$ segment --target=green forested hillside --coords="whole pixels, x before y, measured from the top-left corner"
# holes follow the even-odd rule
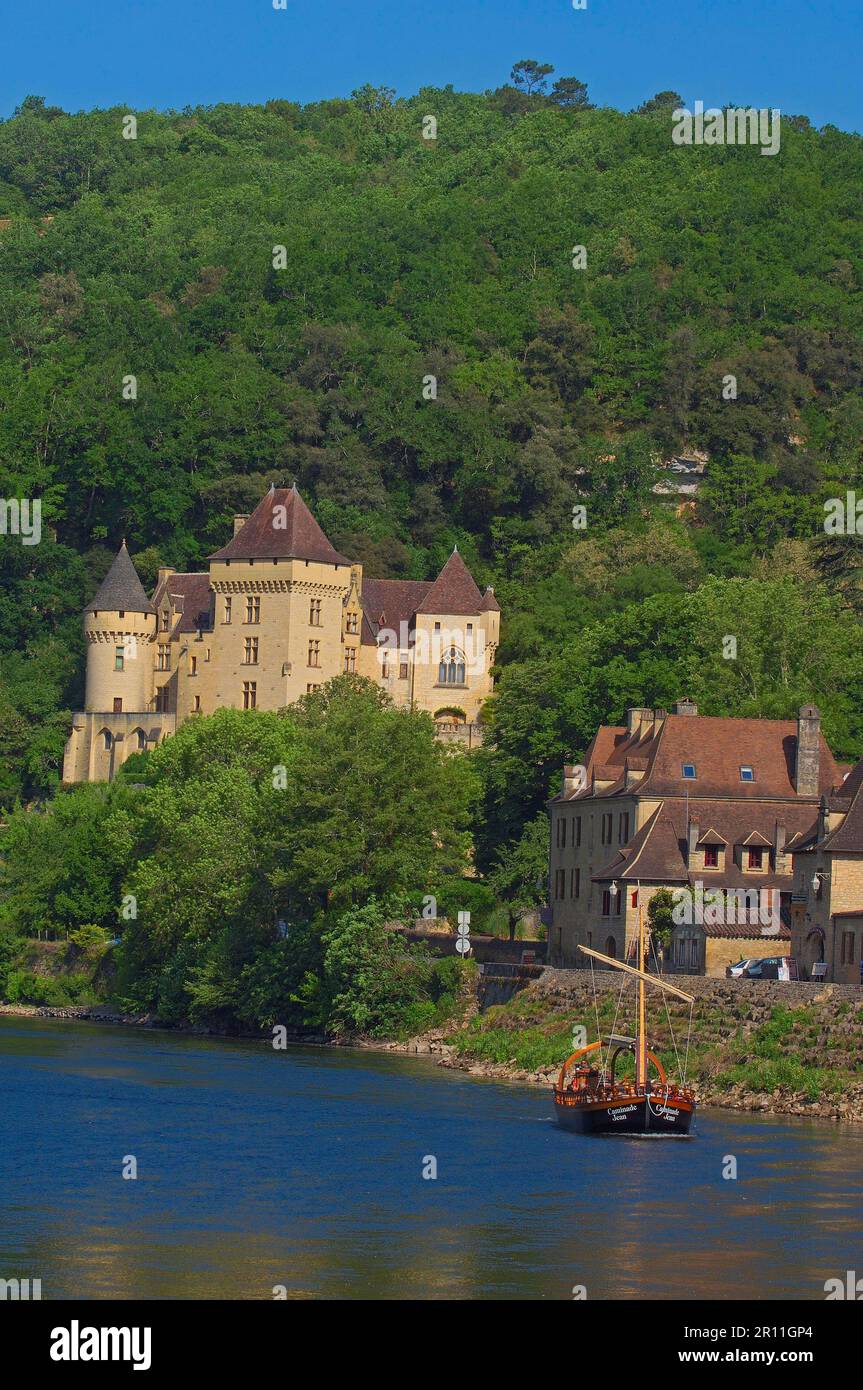
[[[766,159],[757,148],[674,147],[670,137],[671,96],[633,114],[591,109],[564,87],[555,98],[507,87],[483,95],[428,89],[405,101],[377,88],[302,108],[287,101],[137,115],[137,139],[122,138],[124,109],[69,115],[32,97],[0,131],[0,496],[42,497],[46,537],[37,547],[0,537],[0,805],[46,793],[56,779],[67,710],[80,698],[79,610],[124,534],[146,581],[160,564],[193,567],[224,538],[232,512],[248,510],[270,482],[297,480],[335,544],[379,575],[428,577],[457,540],[481,582],[494,582],[506,619],[495,730],[482,759],[486,806],[477,827],[481,863],[537,812],[557,763],[580,752],[597,718],[619,717],[624,702],[667,702],[690,684],[708,712],[788,713],[800,698],[817,698],[837,752],[863,752],[857,539],[823,536],[823,499],[860,487],[863,359],[863,140],[785,117],[780,154]],[[690,448],[711,456],[696,514],[681,520],[651,492],[654,462]],[[707,637],[740,634],[740,660],[724,663]],[[572,530],[572,506],[588,505],[587,531]],[[737,377],[738,399],[722,399],[725,375]],[[437,117],[437,140],[423,139],[424,115]],[[438,399],[422,398],[427,375],[439,379]],[[122,399],[126,376],[137,377],[137,400]],[[273,246],[286,247],[286,269],[273,269]],[[586,247],[587,268],[572,268],[574,246]]]

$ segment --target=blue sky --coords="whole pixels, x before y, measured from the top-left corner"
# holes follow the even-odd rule
[[[664,87],[680,91],[688,103],[765,105],[851,130],[863,131],[863,82],[861,78],[862,11],[849,0],[587,0],[587,10],[574,11],[571,0],[286,0],[286,11],[273,10],[272,0],[0,0],[0,115],[7,117],[26,94],[37,94],[69,110],[124,105],[134,109],[171,108],[222,101],[259,102],[275,96],[302,102],[346,94],[366,81],[409,95],[423,85],[446,85],[475,91],[502,84],[515,60],[526,56],[554,64],[558,75],[573,75],[588,82],[593,101],[627,110]]]

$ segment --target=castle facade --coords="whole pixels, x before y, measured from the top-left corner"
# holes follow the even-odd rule
[[[482,741],[477,717],[492,688],[491,670],[499,640],[500,609],[491,587],[482,594],[456,549],[435,581],[364,579],[362,566],[337,553],[295,488],[270,490],[250,516],[236,516],[231,541],[210,556],[207,573],[181,573],[161,568],[153,597],[148,598],[124,543],[83,617],[87,651],[85,710],[75,713],[64,759],[63,782],[109,781],[130,754],[153,748],[188,718],[224,707],[279,710],[343,672],[366,676],[386,691],[396,705],[426,711],[434,717],[441,737],[471,745]]]

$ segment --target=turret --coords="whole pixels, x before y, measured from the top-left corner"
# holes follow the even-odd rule
[[[142,712],[148,710],[152,692],[152,664],[148,647],[156,628],[156,616],[129,555],[124,541],[106,576],[84,614],[84,631],[87,647],[85,708],[87,712]]]

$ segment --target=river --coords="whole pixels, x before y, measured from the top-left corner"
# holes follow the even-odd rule
[[[557,1129],[544,1091],[467,1077],[419,1059],[368,1051],[306,1048],[277,1052],[265,1045],[34,1018],[0,1017],[0,1278],[41,1278],[43,1298],[272,1298],[278,1286],[291,1298],[571,1299],[582,1287],[588,1299],[680,1298],[824,1299],[824,1281],[863,1267],[863,1128],[711,1110],[701,1112],[694,1140],[585,1139]],[[736,1159],[737,1179],[723,1178],[730,1157]]]

